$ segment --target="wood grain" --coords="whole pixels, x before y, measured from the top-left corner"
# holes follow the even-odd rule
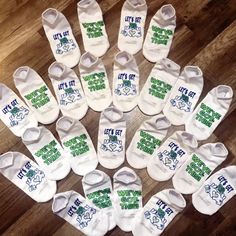
[[[205,84],[201,100],[210,89],[219,84],[231,85],[235,93],[236,86],[236,0],[230,0],[147,0],[148,8],[148,13],[146,25],[146,31],[153,14],[164,4],[170,3],[175,7],[177,14],[177,27],[169,58],[175,61],[183,67],[188,64],[198,65],[203,71]],[[23,65],[27,65],[35,69],[43,78],[52,91],[52,87],[47,74],[47,69],[54,59],[41,24],[41,13],[49,7],[56,8],[65,14],[71,25],[82,52],[84,51],[76,9],[76,1],[72,0],[1,0],[0,5],[0,80],[16,92],[13,82],[12,75],[15,69]],[[52,213],[51,208],[52,201],[42,204],[36,203],[2,176],[0,176],[0,234],[5,235],[33,236],[38,235],[54,235],[58,236],[71,235],[82,235],[79,231]],[[203,235],[236,235],[236,197],[229,202],[218,212],[210,217],[200,214],[192,207],[190,195],[186,195],[187,206],[183,212],[175,218],[162,235],[190,235],[194,236]],[[109,77],[110,85],[112,84],[112,64],[114,56],[118,51],[117,43],[120,13],[124,1],[114,0],[100,0],[99,3],[103,11],[108,35],[111,46],[109,50],[103,58]],[[218,141],[224,142],[229,150],[229,155],[227,159],[217,170],[231,164],[236,164],[236,131],[235,127],[236,121],[236,99],[234,98],[232,105],[226,117],[210,138],[202,143]],[[0,152],[3,153],[9,150],[19,151],[32,158],[29,152],[22,143],[20,138],[15,137],[0,121]],[[146,170],[140,170],[136,173],[142,178],[144,203],[154,194],[159,191],[172,186],[171,181],[157,182],[151,179],[147,174]],[[147,117],[136,108],[132,111],[125,114],[128,129],[126,146],[128,146],[137,128]],[[96,148],[99,117],[100,113],[95,112],[90,109],[82,121],[92,138],[93,142]],[[67,178],[58,182],[58,192],[70,190],[74,190],[83,193],[80,177],[71,172]],[[142,87],[153,65],[145,60],[141,52],[134,56],[139,66],[141,78],[140,85]],[[111,236],[132,235],[122,231],[117,227],[106,234]],[[107,170],[99,165],[98,169],[105,171],[112,177],[116,170]],[[47,126],[58,139],[54,124]],[[171,133],[175,130],[183,130],[183,127],[177,127],[172,129]],[[79,75],[77,66],[74,71]]]

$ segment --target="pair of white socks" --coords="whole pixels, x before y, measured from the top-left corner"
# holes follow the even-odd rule
[[[110,45],[109,44],[108,38],[105,27],[105,24],[103,20],[103,15],[100,7],[96,0],[80,0],[77,4],[77,9],[80,26],[81,31],[84,45],[85,51],[93,54],[98,57],[100,57],[104,55],[108,49]]]
[[[88,133],[83,125],[80,121],[73,119],[69,117],[63,116],[56,122],[56,129],[63,147],[66,154],[69,159],[72,170],[77,174],[82,176],[88,173],[96,168],[98,163],[97,156],[96,152],[90,137]]]
[[[65,16],[60,12],[55,9],[51,8],[49,8],[42,13],[42,22],[45,33],[56,61],[62,63],[71,68],[77,65],[79,61],[81,53],[78,45],[74,36],[70,25]]]
[[[128,163],[134,168],[141,169],[147,167],[147,164],[155,151],[158,149],[161,144],[162,140],[166,137],[168,131],[171,125],[167,118],[163,115],[157,115],[143,122],[142,124],[136,132],[126,152],[126,155]]]
[[[68,116],[75,119],[82,119],[86,115],[88,108],[87,102],[80,82],[75,72],[64,64],[57,62],[53,62],[50,66],[48,70],[48,74],[53,86],[59,106],[61,111],[63,115]]]
[[[8,179],[14,184],[18,187],[34,200],[38,202],[44,202],[48,201],[53,197],[56,192],[57,187],[55,181],[48,180],[43,171],[38,165],[22,153],[16,152],[8,152],[0,155],[0,173]]]
[[[203,77],[202,72],[200,68],[196,66],[185,66],[174,86],[172,90],[170,95],[167,100],[163,110],[164,115],[168,118],[173,125],[181,125],[185,124],[190,115],[193,111],[199,99],[202,92],[203,86]]]
[[[81,57],[79,67],[81,79],[84,91],[88,105],[94,110],[99,112],[102,111],[110,105],[112,101],[111,89],[110,88],[108,79],[105,67],[101,59],[88,52],[85,52]]]
[[[31,153],[36,161],[40,167],[44,172],[46,176],[49,180],[60,180],[64,178],[69,174],[71,167],[70,168],[69,158],[66,154],[63,149],[59,143],[50,131],[43,126],[39,127],[34,127],[26,129],[22,136],[22,140],[23,142]]]
[[[98,135],[97,151],[98,159],[99,163],[106,168],[110,169],[114,169],[120,166],[124,162],[125,158],[126,124],[126,122],[123,116],[123,112],[118,109],[114,106],[110,106],[103,111],[100,116]]]
[[[45,124],[49,124],[54,122],[58,118],[59,112],[59,108],[56,100],[52,94],[48,87],[44,81],[36,71],[31,68],[27,66],[24,66],[17,68],[13,75],[14,82],[16,87],[26,103],[33,112],[36,118],[40,123]]]
[[[146,36],[143,46],[143,54],[148,61],[152,62],[156,62],[160,59],[167,57],[170,49],[175,29],[176,25],[176,15],[174,7],[170,4],[161,7],[156,13],[153,17],[150,23]]]
[[[193,205],[197,210],[203,214],[209,215],[213,215],[215,213],[225,204],[233,197],[236,195],[236,166],[232,165],[225,168],[223,168],[214,174],[206,180],[199,190],[192,195],[192,201]]]
[[[71,190],[71,191],[64,192],[56,194],[53,199],[52,208],[53,213],[57,215],[65,220],[81,232],[86,235],[93,236],[102,236],[106,234],[108,230],[108,219],[107,215],[97,208],[93,203],[88,200],[86,200],[83,196],[76,192]]]
[[[157,62],[151,71],[140,93],[138,101],[138,106],[142,112],[148,115],[155,115],[161,112],[165,105],[178,78],[180,73],[180,66],[173,61],[167,58],[163,58]]]
[[[219,85],[211,90],[196,108],[192,114],[189,117],[185,125],[186,131],[192,133],[196,136],[198,140],[204,140],[208,138],[214,131],[223,119],[229,109],[233,96],[233,92],[232,88],[226,85]]]
[[[114,214],[115,214],[112,200],[113,192],[113,191],[110,177],[105,173],[99,170],[93,170],[85,175],[82,180],[83,190],[84,190],[84,194],[88,200],[90,200],[97,207],[103,211],[108,217],[108,230],[109,230],[113,229],[116,225],[115,218]]]
[[[218,166],[227,158],[228,152],[226,148],[223,143],[208,143],[201,146],[197,149],[190,155],[186,161],[177,171],[172,179],[173,185],[177,190],[184,194],[191,194],[197,191],[204,182],[210,175],[214,169]]]
[[[162,234],[165,229],[169,225],[176,215],[182,211],[186,206],[186,202],[183,196],[179,192],[174,189],[166,189],[152,196],[150,200],[146,203],[142,210],[136,215],[135,219],[135,223],[133,227],[132,232],[134,236],[156,236]]]
[[[1,83],[0,84],[0,117],[3,123],[10,129],[13,134],[20,137],[28,127],[37,127],[38,123],[33,113],[19,97],[9,88],[5,85]]]
[[[165,181],[171,178],[175,173],[183,164],[187,159],[192,152],[197,148],[198,144],[196,139],[193,135],[188,133],[184,131],[177,131],[166,139],[164,143],[160,147],[152,156],[147,165],[147,171],[150,177],[158,181]]]
[[[142,206],[142,184],[140,179],[133,170],[127,167],[123,167],[114,174],[113,179],[113,203],[114,209],[115,215],[114,213],[116,223],[122,231],[128,232],[131,231],[133,226],[135,222],[135,215],[141,210]]]
[[[113,69],[113,102],[116,107],[124,112],[126,112],[130,111],[136,106],[138,102],[139,90],[139,71],[135,58],[130,54],[124,51],[123,51],[116,54]]]
[[[143,44],[144,34],[144,30],[147,12],[147,5],[145,0],[126,0],[123,5],[121,12],[120,24],[118,40],[118,47],[120,51],[125,51],[131,54],[135,54],[141,50]]]

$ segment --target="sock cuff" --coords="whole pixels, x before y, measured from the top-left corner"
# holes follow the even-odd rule
[[[161,60],[156,63],[158,69],[163,69],[174,76],[179,76],[180,72],[180,66],[178,64],[171,60],[167,58],[162,58]]]
[[[233,91],[231,87],[227,85],[218,85],[218,86],[212,89],[209,93],[210,93],[214,96],[215,95],[219,101],[222,100],[222,101],[227,100],[231,100],[233,96]]]
[[[198,142],[195,136],[187,132],[183,131],[177,131],[176,134],[177,136],[183,143],[191,148],[195,148],[194,149],[198,147]]]
[[[16,96],[17,96],[11,89],[4,84],[2,83],[0,83],[0,101],[4,103],[4,102],[8,102],[9,101],[9,97],[8,97],[11,93],[15,95]]]
[[[168,190],[168,194],[167,196],[170,202],[172,207],[173,207],[178,211],[180,212],[181,211],[186,207],[186,202],[182,194],[176,190],[174,189],[168,189],[167,192]]]
[[[109,106],[111,107],[106,108],[101,115],[103,115],[105,117],[111,122],[125,121],[123,117],[123,112],[119,110],[119,109],[114,106]]]
[[[98,170],[94,170],[90,172],[85,175],[84,176],[82,180],[82,183],[85,184],[92,186],[98,186],[104,183],[104,182],[106,175],[104,172]]]
[[[93,8],[97,8],[95,7],[99,6],[97,2],[95,1],[97,0],[80,0],[77,4],[77,8],[81,10],[91,10]]]
[[[42,132],[43,129],[47,129],[42,126],[40,127],[33,127],[27,128],[24,132],[22,136],[22,140],[25,145],[33,143],[37,141],[41,138]]]
[[[140,10],[147,9],[147,5],[145,0],[126,0],[125,3],[127,3],[131,11],[132,10],[137,10],[135,11]]]
[[[119,65],[118,66],[124,67],[128,67],[130,64],[134,62],[134,57],[132,55],[125,51],[122,51],[118,52],[115,56],[115,63]]]
[[[101,61],[99,58],[89,52],[85,52],[81,57],[79,66],[86,69],[91,69],[97,66]]]
[[[6,168],[13,165],[14,161],[14,153],[16,152],[13,152],[9,151],[11,152],[7,152],[1,155],[0,156],[0,170],[4,168]]]
[[[169,24],[174,24],[175,26],[176,18],[176,12],[174,8],[171,4],[166,4],[168,5],[163,5],[156,13],[154,16],[154,18],[157,17],[159,21],[160,24],[164,25]]]
[[[60,14],[63,15],[63,14],[56,9],[54,8],[49,8],[45,10],[41,15],[42,19],[42,23],[47,25],[48,26],[52,28],[54,28],[59,21]],[[50,15],[53,15],[54,18],[52,19],[48,19],[49,14]]]
[[[228,150],[227,149],[223,143],[218,142],[216,143],[209,143],[205,144],[200,147],[199,148],[200,152],[201,150],[204,155],[207,155],[208,152],[208,155],[211,155],[219,157],[226,158],[228,154]]]
[[[182,79],[186,81],[187,82],[196,84],[198,83],[202,83],[203,81],[203,74],[201,69],[197,66],[187,65],[189,66],[185,66],[180,76],[181,78]]]
[[[67,204],[68,206],[70,196],[71,196],[74,191],[66,191],[68,192],[59,193],[54,195],[52,206],[52,210],[55,214],[56,213],[60,211],[65,208],[66,208]]]
[[[113,178],[115,183],[119,182],[125,185],[133,184],[139,180],[139,178],[133,170],[127,167],[124,167],[122,168],[114,174]]]
[[[62,63],[56,61],[54,62],[49,66],[48,71],[49,76],[51,79],[55,79],[59,80],[67,74],[67,67]]]
[[[61,130],[67,132],[73,128],[75,124],[75,120],[73,118],[66,116],[62,116],[61,119],[60,117],[56,123],[56,128],[57,130]]]

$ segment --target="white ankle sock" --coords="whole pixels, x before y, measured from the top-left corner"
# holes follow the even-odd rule
[[[24,99],[26,103],[29,107],[34,113],[35,117],[40,123],[45,124],[49,124],[54,122],[58,117],[60,111],[56,100],[52,94],[48,87],[44,81],[35,70],[27,66],[20,67],[14,72],[13,77],[15,85],[21,95]]]
[[[148,115],[155,115],[161,112],[164,107],[173,87],[177,80],[180,72],[180,66],[174,62],[167,58],[164,58],[156,63],[147,79],[145,84],[140,93],[138,104],[139,107],[142,112]]]
[[[113,70],[113,102],[116,107],[124,112],[126,112],[130,111],[137,105],[139,93],[139,70],[136,62],[134,57],[126,52],[124,51],[116,54],[115,59]]]
[[[125,150],[126,122],[123,117],[123,113],[114,106],[110,106],[101,113],[99,124],[98,139],[97,151],[99,163],[106,168],[110,169],[114,169],[120,166],[124,162],[125,158]]]
[[[86,235],[93,236],[102,236],[106,234],[108,227],[108,222],[107,215],[101,211],[93,204],[78,193],[74,191],[69,191],[65,192],[59,193],[54,196],[54,199],[52,205],[52,212],[65,220],[81,232]]]
[[[71,68],[77,65],[79,61],[80,57],[80,50],[78,45],[73,34],[71,27],[69,23],[63,14],[55,9],[51,8],[49,8],[42,13],[42,22],[45,33],[50,44],[50,46],[56,61],[62,63]]]
[[[215,168],[221,164],[226,158],[228,154],[227,150],[223,143],[207,143],[198,148],[187,160],[177,171],[172,179],[173,184],[174,188],[184,194],[191,194],[197,191],[204,182],[209,176]]]
[[[55,138],[51,132],[43,126],[35,128],[36,127],[26,129],[26,130],[22,136],[22,140],[23,142],[31,153],[40,167],[45,173],[46,177],[51,180],[60,180],[64,178],[69,174],[70,170],[70,166],[69,159],[59,143]]]
[[[108,38],[105,27],[105,24],[103,20],[103,14],[99,5],[96,1],[97,0],[80,0],[77,4],[77,9],[80,26],[81,31],[84,45],[85,51],[89,52],[98,57],[100,57],[104,55],[108,49],[110,45],[109,44]]]
[[[124,51],[125,51],[131,54],[135,54],[141,50],[143,44],[144,34],[144,28],[146,19],[147,11],[147,5],[145,0],[126,0],[123,5],[121,13],[120,24],[118,40],[118,46],[119,50]]]
[[[154,152],[160,145],[162,141],[166,136],[169,128],[170,128],[171,124],[170,123],[166,117],[162,115],[157,115],[143,122],[142,124],[136,132],[126,152],[126,155],[128,163],[134,168],[141,169],[147,167],[147,164]]]
[[[163,232],[176,215],[182,211],[186,206],[186,202],[183,196],[178,192],[174,189],[165,189],[151,197],[151,198],[146,204],[140,212],[136,215],[135,220],[135,224],[132,230],[133,236],[156,236],[162,234]]]
[[[204,183],[199,190],[192,195],[192,201],[194,208],[203,214],[209,215],[213,215],[215,213],[234,196],[235,196],[236,192],[236,166],[232,165],[225,168],[223,168],[214,174],[209,178]]]
[[[203,77],[202,72],[200,68],[196,66],[186,66],[182,72],[179,78],[175,84],[169,97],[163,110],[163,112],[173,125],[181,125],[185,124],[187,119],[193,111],[195,106],[198,101],[202,91],[203,87]]]
[[[81,83],[76,74],[73,70],[58,62],[53,62],[48,69],[49,77],[51,80],[57,99],[58,103],[63,115],[73,118],[78,120],[83,118],[87,114],[88,107],[84,93],[82,89]]]
[[[83,177],[82,182],[84,193],[87,199],[88,199],[94,203],[94,205],[103,211],[108,217],[108,230],[114,229],[113,228],[117,225],[116,224],[114,216],[114,209],[112,203],[112,186],[110,177],[105,173],[99,170],[95,170],[89,173],[88,173]]]
[[[224,85],[219,85],[211,90],[196,108],[189,118],[186,123],[186,130],[191,133],[192,133],[200,140],[204,140],[208,138],[214,131],[223,119],[227,112],[229,108],[232,101],[233,95],[233,91],[231,87]]]
[[[106,70],[102,61],[102,60],[96,57],[90,53],[86,51],[81,57],[79,67],[81,79],[86,97],[88,105],[94,110],[99,112],[102,111],[110,105],[112,101],[111,89],[110,88]]]
[[[116,223],[123,231],[127,232],[131,231],[134,223],[134,218],[137,213],[141,209],[142,205],[142,184],[140,179],[133,170],[127,167],[123,167],[114,174],[113,179],[113,186],[114,190],[113,195],[113,201],[115,213],[115,217]]]
[[[82,176],[91,171],[96,169],[98,162],[97,155],[90,137],[88,133],[83,125],[80,121],[64,116],[63,116],[56,122],[56,128],[63,147],[66,152],[70,155],[70,161],[72,170],[77,174]]]
[[[158,181],[165,181],[169,179],[174,175],[178,168],[180,168],[187,159],[192,152],[197,148],[198,144],[196,139],[193,135],[188,133],[184,131],[177,131],[169,137],[152,156],[147,165],[147,171],[150,177]]]
[[[1,83],[0,84],[0,117],[2,122],[10,129],[13,134],[20,137],[28,127],[37,127],[38,123],[33,114],[21,99],[9,88],[5,85]]]
[[[159,59],[167,57],[170,49],[175,29],[176,25],[176,18],[175,11],[174,7],[170,4],[161,7],[156,13],[153,17],[150,23],[146,36],[143,47],[143,54],[148,61],[153,62],[157,62]]]
[[[44,173],[36,163],[31,160],[23,154],[18,152],[8,152],[0,155],[0,173],[1,173],[14,184],[18,187],[34,200],[38,202],[44,202],[48,201],[53,197],[56,192],[56,182],[48,180],[47,179]]]

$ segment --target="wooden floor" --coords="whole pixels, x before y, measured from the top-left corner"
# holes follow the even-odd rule
[[[148,8],[148,15],[146,25],[146,30],[151,18],[163,4],[170,3],[175,7],[177,14],[177,28],[169,57],[183,67],[187,64],[199,65],[204,74],[204,91],[201,98],[212,88],[220,84],[228,84],[236,91],[236,0],[147,0]],[[76,8],[76,1],[72,0],[0,0],[0,80],[16,92],[12,77],[13,72],[18,66],[27,65],[39,72],[51,89],[52,89],[47,73],[47,69],[54,59],[41,24],[41,14],[47,7],[53,7],[63,12],[71,24],[82,52],[84,52]],[[0,176],[0,234],[4,235],[31,236],[63,235],[67,236],[82,235],[81,233],[51,212],[51,202],[41,204],[36,203],[2,176]],[[236,196],[218,212],[210,217],[198,213],[191,204],[191,196],[186,196],[187,206],[183,212],[174,219],[163,235],[189,235],[193,236],[206,235],[236,235]],[[103,58],[111,84],[112,80],[112,63],[114,55],[118,52],[117,42],[120,14],[123,1],[115,0],[104,0],[99,2],[104,14],[104,18],[111,47]],[[229,157],[219,168],[232,164],[236,164],[236,131],[235,127],[236,121],[236,103],[235,98],[227,116],[208,141],[223,141],[229,150]],[[20,151],[32,158],[29,151],[25,148],[20,139],[16,137],[1,123],[0,128],[0,152],[3,153],[9,150]],[[171,181],[157,183],[150,178],[145,170],[137,171],[143,182],[143,188],[144,204],[154,194],[159,191],[172,186]],[[131,112],[124,115],[127,121],[127,146],[142,121],[147,118],[136,108]],[[92,138],[94,144],[96,147],[99,116],[100,114],[90,109],[82,122],[86,127]],[[58,192],[74,189],[82,194],[81,178],[71,172],[67,178],[58,182]],[[141,86],[143,85],[153,65],[144,59],[142,53],[138,53],[135,57],[139,66],[141,75]],[[131,235],[123,232],[117,227],[107,235],[117,236],[122,235]],[[116,172],[99,167],[99,169],[105,171],[111,176]],[[53,133],[57,137],[54,124],[48,126]]]

